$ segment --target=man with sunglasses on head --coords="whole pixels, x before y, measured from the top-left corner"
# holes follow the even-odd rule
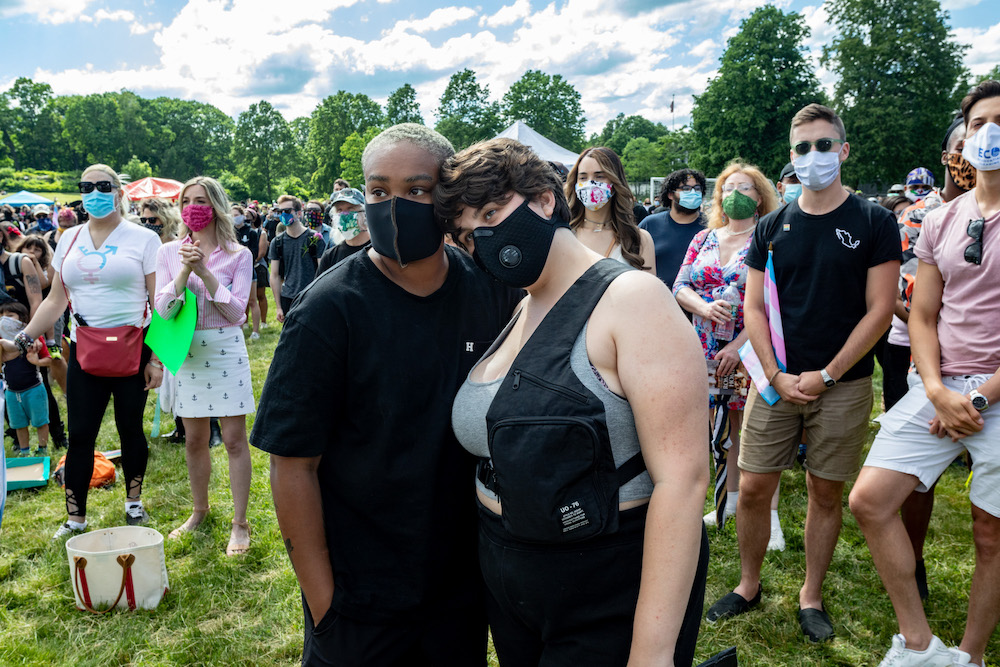
[[[701,206],[706,190],[706,180],[701,172],[685,168],[669,174],[662,187],[659,200],[669,209],[648,216],[639,223],[639,227],[649,232],[653,239],[657,276],[671,288],[693,237],[704,228],[705,222],[701,212]]]
[[[916,248],[919,265],[908,324],[912,351],[918,374],[911,374],[909,391],[886,415],[850,498],[851,508],[867,540],[875,564],[895,610],[899,627],[883,665],[982,665],[985,649],[1000,617],[1000,419],[992,406],[1000,400],[1000,254],[1000,81],[984,81],[961,102],[966,131],[962,155],[976,171],[974,188],[925,216]],[[914,575],[916,566],[914,552],[898,511],[911,492],[927,490],[958,454],[970,452],[974,466],[970,490],[976,559],[970,594],[966,630],[959,647],[948,649],[932,632],[922,606]]]
[[[739,464],[741,478],[737,526],[742,575],[739,585],[708,609],[708,622],[747,612],[758,605],[762,596],[761,568],[770,535],[770,503],[782,471],[793,466],[803,429],[809,445],[806,462],[808,506],[805,528],[806,577],[798,596],[799,622],[802,632],[812,643],[832,639],[835,632],[823,603],[822,586],[841,529],[843,485],[857,474],[867,433],[872,400],[873,346],[887,329],[893,310],[901,250],[895,218],[890,211],[844,191],[839,170],[851,152],[843,123],[832,109],[813,103],[800,110],[791,121],[790,158],[803,191],[798,198],[761,219],[745,261],[749,267],[744,308],[746,328],[768,382],[781,397],[772,406],[751,386],[745,412]],[[764,295],[764,269],[771,253],[784,336],[785,365],[780,367],[773,349]]]

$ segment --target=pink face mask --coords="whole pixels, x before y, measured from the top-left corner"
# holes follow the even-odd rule
[[[214,211],[212,206],[206,205],[189,204],[182,209],[181,216],[186,226],[193,232],[198,232],[204,229],[211,223],[214,217]]]

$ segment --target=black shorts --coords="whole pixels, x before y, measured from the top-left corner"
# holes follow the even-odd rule
[[[254,268],[258,289],[268,286],[269,282],[269,272],[267,266],[258,263]]]
[[[627,664],[630,649],[635,609],[639,591],[646,505],[621,512],[619,530],[614,534],[567,545],[532,545],[510,539],[498,516],[480,507],[480,561],[487,588],[487,611],[495,649],[502,667],[536,667],[541,664],[605,667]],[[702,525],[701,548],[697,569],[674,653],[676,667],[688,667],[692,664],[702,614],[709,556],[707,535]]]
[[[310,610],[302,597],[305,623],[302,667],[318,667],[332,665],[339,667],[434,667],[446,665],[481,667],[486,666],[487,630],[485,610],[478,604],[473,608],[462,608],[422,612],[410,620],[391,623],[364,623],[339,614],[331,608],[314,628]]]

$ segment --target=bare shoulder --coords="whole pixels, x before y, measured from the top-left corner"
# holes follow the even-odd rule
[[[659,278],[649,272],[636,270],[624,273],[614,280],[608,288],[606,296],[606,300],[615,308],[653,308],[660,307],[667,308],[675,303],[671,292]],[[644,232],[647,237],[649,232]]]
[[[642,245],[649,244],[653,244],[653,239],[649,231],[643,228],[639,228],[640,237]]]

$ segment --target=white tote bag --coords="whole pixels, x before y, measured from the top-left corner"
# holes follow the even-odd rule
[[[157,530],[139,526],[123,526],[85,533],[71,538],[66,543],[70,572],[77,608],[97,614],[105,613],[116,607],[124,609],[154,609],[169,589],[163,545],[165,539]]]

